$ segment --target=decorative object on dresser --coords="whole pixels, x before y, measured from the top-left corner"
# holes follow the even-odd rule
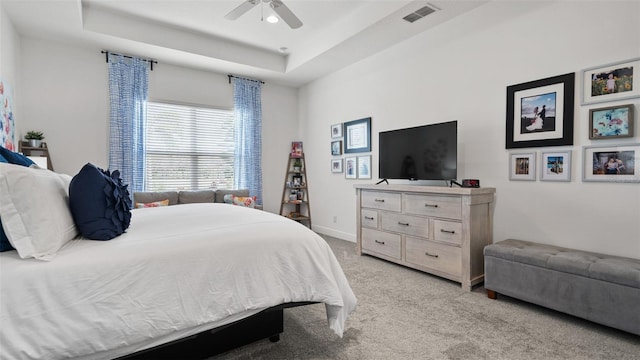
[[[285,176],[282,195],[281,199],[280,214],[298,222],[306,222],[311,229],[311,215],[308,191],[308,182],[306,172],[306,162],[303,151],[294,156],[292,152],[288,159]],[[300,149],[302,149],[302,144],[300,141]]]
[[[357,193],[357,250],[360,255],[367,254],[422,271],[446,278],[460,283],[463,288],[470,291],[473,286],[482,282],[484,277],[483,247],[493,242],[491,209],[495,192],[495,188],[458,188],[427,186],[397,185],[354,185]]]
[[[30,148],[31,147],[38,148],[41,146],[41,143],[44,138],[43,132],[39,131],[35,131],[31,130],[33,131],[28,131],[25,136],[25,141],[26,139],[29,143]]]
[[[23,153],[26,156],[34,158],[40,158],[45,159],[42,163],[46,162],[47,169],[54,171],[53,170],[52,161],[50,155],[48,146],[46,142],[42,142],[36,147],[31,146],[31,144],[29,140],[25,141],[20,141],[19,146],[19,152]],[[39,164],[40,164],[40,161],[34,161]]]

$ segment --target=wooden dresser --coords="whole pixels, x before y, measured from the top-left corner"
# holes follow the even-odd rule
[[[431,186],[391,185],[355,185],[357,196],[357,250],[360,255],[367,254],[422,271],[446,278],[460,283],[463,288],[470,291],[473,285],[480,283],[484,280],[484,265],[483,248],[493,242],[492,229],[492,206],[495,192],[495,188],[455,188]]]

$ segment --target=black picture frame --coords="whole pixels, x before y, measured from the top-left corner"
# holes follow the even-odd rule
[[[507,86],[506,133],[505,149],[536,147],[561,146],[573,145],[574,119],[575,72],[524,83]],[[547,103],[550,107],[546,108]],[[537,112],[533,111],[538,108]]]
[[[369,116],[368,118],[364,118],[347,122],[344,123],[344,153],[350,153],[371,152],[371,119]]]

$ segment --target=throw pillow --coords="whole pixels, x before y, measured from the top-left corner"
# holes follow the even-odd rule
[[[257,197],[255,196],[242,197],[231,194],[228,194],[224,196],[225,203],[229,203],[235,205],[247,207],[251,208],[255,208],[255,204]]]
[[[72,180],[69,189],[69,198],[71,211],[74,220],[81,234],[86,238],[96,240],[110,240],[124,233],[130,224],[131,214],[131,202],[127,186],[122,183],[118,169],[111,172],[101,169],[88,162]]]
[[[0,153],[0,163],[8,163],[8,160],[2,156]]]
[[[2,226],[10,243],[17,251],[21,258],[35,258],[43,260],[50,260],[62,246],[78,234],[68,204],[68,188],[71,177],[44,169],[31,168],[10,164],[0,163],[0,216],[2,220]]]
[[[1,220],[0,222],[0,252],[10,251],[15,249],[10,243],[2,226],[1,225]]]
[[[169,204],[169,199],[165,199],[165,200],[153,202],[145,203],[135,203],[135,208],[146,208],[157,207],[168,206]]]
[[[9,150],[1,146],[0,147],[0,156],[4,158],[7,162],[11,164],[20,165],[28,167],[35,164],[32,160],[27,157],[23,155]]]

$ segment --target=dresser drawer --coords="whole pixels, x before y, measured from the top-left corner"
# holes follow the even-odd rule
[[[462,239],[462,224],[459,222],[448,221],[438,220],[434,220],[434,240],[437,241],[446,242],[455,245],[460,246]]]
[[[439,217],[455,219],[461,219],[462,213],[462,202],[460,197],[454,196],[417,195],[411,194],[405,194],[403,198],[405,212],[413,214]]]
[[[461,275],[461,249],[458,247],[435,243],[415,238],[406,237],[406,260],[409,262],[443,272],[457,277]]]
[[[378,213],[377,211],[362,209],[361,214],[361,225],[364,226],[376,229],[378,226]]]
[[[392,234],[366,228],[362,228],[362,247],[364,250],[368,250],[395,258],[400,259],[401,257],[401,236],[396,234]]]
[[[388,231],[399,232],[404,234],[428,238],[429,224],[427,218],[393,213],[381,213],[381,228]]]
[[[401,194],[397,193],[382,192],[368,191],[363,191],[361,197],[362,207],[369,208],[392,211],[400,212],[402,203],[401,198]]]

